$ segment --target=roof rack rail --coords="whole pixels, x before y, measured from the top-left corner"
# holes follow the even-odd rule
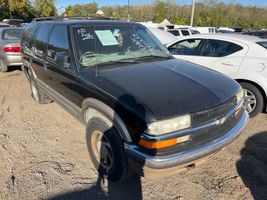
[[[40,21],[56,21],[73,20],[114,20],[113,18],[101,17],[93,17],[95,16],[90,17],[86,16],[87,17],[81,16],[65,16],[67,17],[63,16],[53,16],[49,17],[43,17],[35,18],[31,21],[39,22]]]

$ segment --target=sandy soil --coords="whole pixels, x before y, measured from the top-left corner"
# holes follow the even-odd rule
[[[55,103],[40,105],[34,102],[30,94],[29,85],[23,73],[18,69],[4,74],[0,74],[0,195],[0,199],[23,199],[27,200],[38,199],[181,199],[185,200],[214,199],[267,199],[267,114],[262,114],[251,120],[242,135],[236,141],[226,148],[213,156],[201,166],[169,177],[154,179],[146,179],[134,176],[127,181],[119,184],[108,183],[100,179],[89,158],[85,143],[85,129],[77,120]]]

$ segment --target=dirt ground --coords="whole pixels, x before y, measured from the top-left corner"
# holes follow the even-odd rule
[[[153,179],[146,179],[134,176],[127,181],[119,184],[108,183],[100,179],[89,158],[85,142],[85,128],[68,113],[55,103],[40,105],[34,102],[30,94],[29,85],[23,73],[17,69],[0,75],[0,195],[0,199],[22,199],[26,200],[39,199],[179,199],[188,200],[243,199],[267,199],[267,114],[262,114],[251,120],[241,136],[233,143],[223,150],[214,155],[201,166],[178,174],[163,178]]]

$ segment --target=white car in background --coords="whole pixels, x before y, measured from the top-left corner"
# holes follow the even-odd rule
[[[203,34],[201,35],[194,35],[185,37],[167,45],[167,47],[174,57],[180,59],[192,62],[222,73],[231,77],[240,83],[244,90],[245,99],[244,102],[247,110],[251,118],[263,111],[266,111],[267,93],[267,40],[261,39],[257,37],[232,34]]]
[[[178,38],[184,37],[185,36],[192,35],[191,31],[188,29],[179,28],[177,29],[169,29],[166,31],[172,34]]]
[[[171,43],[172,43],[177,40],[176,36],[175,36],[172,34],[166,31],[162,30],[158,28],[151,27],[147,27],[153,34],[162,44],[166,46]]]

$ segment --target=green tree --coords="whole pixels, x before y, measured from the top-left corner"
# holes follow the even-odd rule
[[[25,21],[29,21],[34,17],[33,8],[29,0],[0,0],[0,14],[1,12],[0,18],[1,20],[7,18],[17,18],[22,19]]]
[[[96,3],[91,3],[87,4],[74,4],[76,5],[66,7],[65,10],[64,14],[67,14],[69,16],[95,16],[97,11],[98,7]]]
[[[156,0],[154,3],[154,7],[153,9],[155,14],[155,18],[153,19],[157,22],[160,22],[164,20],[166,17],[167,19],[167,5],[168,5],[165,1],[161,0]]]
[[[56,16],[57,14],[57,10],[55,4],[55,0],[45,0],[47,1],[39,0],[35,0],[33,4],[34,4],[34,8],[35,14],[37,17],[43,17],[52,16]]]

